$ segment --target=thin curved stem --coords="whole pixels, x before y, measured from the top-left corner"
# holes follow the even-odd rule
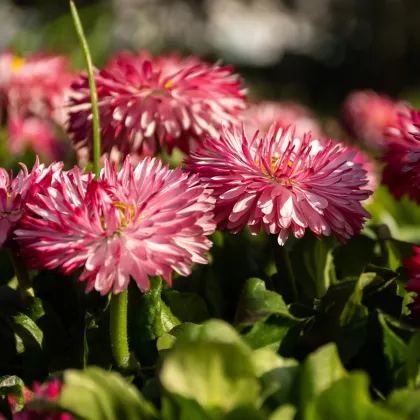
[[[70,8],[75,28],[84,54],[87,69],[91,100],[93,136],[93,171],[97,179],[99,177],[100,169],[100,156],[101,150],[100,127],[98,104],[98,100],[92,60],[89,48],[80,18],[73,0],[70,0]]]

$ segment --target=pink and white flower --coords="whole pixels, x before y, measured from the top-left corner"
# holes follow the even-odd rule
[[[42,163],[41,165],[37,159],[31,172],[29,173],[26,166],[22,164],[22,169],[15,177],[7,172],[4,168],[0,168],[0,247],[4,246],[11,237],[13,232],[24,213],[26,209],[26,204],[32,195],[36,194],[37,190],[41,185],[48,184],[51,180],[62,169],[63,163],[56,163],[46,168]]]
[[[265,136],[260,138],[257,131],[251,141],[244,132],[224,130],[223,135],[217,139],[209,139],[186,162],[189,170],[199,175],[202,181],[212,189],[216,198],[215,219],[220,229],[227,228],[236,234],[248,224],[252,233],[257,234],[262,227],[267,233],[278,235],[278,243],[283,246],[291,232],[300,239],[308,228],[317,236],[334,234],[343,241],[360,232],[363,222],[369,215],[360,203],[372,193],[363,187],[367,184],[366,173],[359,164],[351,162],[355,153],[343,145],[330,141],[324,144],[318,141],[313,142],[309,133],[300,138],[295,136],[294,128],[283,130],[273,125]]]
[[[98,181],[94,180],[92,174],[83,180],[78,169],[63,173],[46,189],[38,193],[28,205],[31,214],[27,213],[21,221],[22,228],[15,232],[30,267],[52,269],[58,268],[66,274],[84,265],[80,280],[87,281],[87,291],[95,289],[104,295],[111,290],[116,294],[127,288],[131,275],[142,291],[149,289],[148,275],[160,275],[170,284],[173,270],[184,276],[191,274],[191,266],[195,263],[206,264],[207,260],[205,254],[211,246],[211,241],[206,237],[216,229],[213,219],[214,200],[209,190],[200,182],[197,176],[191,176],[180,168],[171,170],[156,159],[146,158],[134,169],[128,157],[119,173],[107,160]]]
[[[220,123],[236,124],[240,113],[245,107],[245,97],[241,85],[241,81],[230,66],[222,66],[218,63],[211,65],[193,57],[185,59],[172,55],[154,58],[144,51],[136,55],[129,53],[122,53],[113,58],[106,68],[95,73],[101,123],[102,153],[110,153],[115,146],[123,157],[130,154],[153,155],[162,147],[170,153],[175,146],[187,154],[199,144],[204,135],[219,136]],[[92,122],[90,96],[87,76],[83,74],[73,84],[69,112],[68,130],[73,140],[76,150],[87,146],[92,155]]]

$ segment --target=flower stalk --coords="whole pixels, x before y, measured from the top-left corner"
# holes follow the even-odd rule
[[[17,278],[19,290],[21,294],[23,299],[31,298],[35,297],[34,292],[27,268],[23,259],[15,252],[11,251],[10,253],[13,266],[16,278]]]
[[[118,294],[113,294],[111,298],[110,311],[110,327],[111,347],[113,356],[118,368],[122,371],[127,370],[129,366],[130,356],[127,333],[127,321],[128,299],[128,289],[127,289]]]

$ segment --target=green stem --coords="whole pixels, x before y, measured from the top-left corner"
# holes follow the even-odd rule
[[[93,139],[93,171],[96,177],[99,178],[100,168],[100,154],[101,150],[100,129],[98,102],[97,92],[91,55],[84,31],[74,2],[70,0],[70,8],[74,24],[85,58],[87,69],[91,100],[92,107]]]
[[[128,370],[130,356],[128,344],[127,325],[128,294],[128,290],[124,290],[124,291],[116,295],[111,295],[110,314],[110,330],[112,354],[117,365],[120,370]]]
[[[298,292],[291,262],[289,252],[285,247],[278,244],[276,235],[270,235],[270,240],[274,255],[275,262],[277,269],[277,274],[273,278],[276,290],[283,296],[284,301],[288,304],[298,301]]]
[[[10,253],[15,275],[17,279],[19,288],[21,294],[24,299],[29,298],[34,298],[34,292],[27,268],[23,259],[12,251]]]

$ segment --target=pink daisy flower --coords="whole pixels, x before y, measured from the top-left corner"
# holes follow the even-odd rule
[[[92,174],[83,180],[78,169],[62,173],[50,187],[37,194],[28,206],[31,211],[21,221],[22,228],[14,232],[26,255],[29,266],[50,269],[58,268],[66,274],[84,265],[80,280],[87,281],[87,291],[95,289],[104,295],[111,290],[117,294],[127,288],[131,275],[142,291],[149,289],[148,275],[161,275],[170,285],[172,269],[185,276],[191,274],[191,266],[195,263],[207,264],[206,252],[212,246],[207,236],[215,230],[213,216],[214,198],[196,176],[190,176],[180,168],[171,170],[156,159],[145,158],[134,170],[128,157],[119,173],[107,160],[99,181],[94,180]]]
[[[182,59],[174,55],[153,58],[146,52],[142,51],[137,55],[122,53],[113,58],[107,68],[96,72],[96,78],[102,133],[102,153],[110,153],[113,147],[117,147],[122,156],[134,153],[145,155],[154,155],[161,146],[170,153],[175,146],[187,153],[195,148],[205,134],[217,137],[222,120],[230,125],[236,123],[240,112],[245,108],[245,98],[238,75],[234,74],[232,67],[217,64],[211,65],[194,58]],[[82,75],[72,84],[73,92],[70,104],[68,130],[73,139],[76,150],[87,146],[92,154],[92,136],[91,108],[87,75]]]
[[[40,55],[36,54],[23,58],[15,56],[8,60],[9,65],[8,78],[7,83],[4,83],[4,89],[7,99],[7,103],[9,115],[17,116],[24,118],[30,116],[35,116],[46,119],[51,119],[62,126],[66,117],[64,106],[69,91],[72,78],[69,68],[69,62],[66,56]],[[4,63],[8,63],[5,58]]]
[[[57,136],[54,128],[49,121],[33,117],[22,119],[18,117],[11,117],[8,121],[8,142],[7,144],[9,152],[13,155],[18,156],[22,155],[28,147],[38,155],[49,161],[58,160],[62,154],[62,149],[59,138]]]
[[[243,117],[246,133],[249,138],[252,138],[256,130],[259,130],[261,135],[267,132],[273,123],[276,123],[278,127],[284,129],[292,125],[295,125],[295,132],[296,136],[301,137],[306,133],[311,132],[314,137],[322,137],[322,129],[316,118],[309,109],[295,103],[289,102],[261,101],[261,102],[253,104],[243,113]]]
[[[396,198],[400,199],[403,195],[407,194],[409,198],[420,203],[420,112],[413,110],[407,109],[403,112],[399,113],[397,123],[394,127],[388,128],[386,132],[386,150],[381,158],[386,164],[383,172],[382,181]]]
[[[13,412],[13,420],[75,420],[74,417],[66,413],[54,413],[46,412],[45,409],[28,407],[26,405],[21,412],[16,412],[16,398],[13,396],[9,396],[8,399]],[[58,399],[62,390],[62,383],[57,379],[56,379],[43,385],[36,383],[33,384],[33,394],[26,388],[23,389],[25,403],[28,403],[34,400],[41,400],[54,401]],[[1,414],[0,419],[2,419]]]
[[[38,158],[30,174],[25,165],[22,164],[22,169],[15,178],[4,169],[0,167],[0,247],[4,246],[6,242],[10,239],[13,231],[16,227],[19,221],[25,212],[25,207],[27,202],[32,195],[36,193],[38,187],[46,183],[48,184],[52,178],[62,167],[63,163],[56,163],[46,168],[42,163],[40,166]]]
[[[293,128],[282,130],[273,125],[263,138],[258,137],[258,131],[250,141],[244,132],[225,130],[219,139],[209,139],[186,162],[190,171],[198,173],[201,179],[213,189],[216,199],[215,218],[220,229],[227,228],[236,233],[249,224],[252,234],[257,234],[262,226],[267,233],[278,235],[278,243],[283,246],[291,232],[300,239],[308,228],[317,236],[334,234],[343,241],[360,232],[364,219],[370,215],[363,208],[360,202],[368,198],[371,192],[362,188],[367,184],[366,173],[360,166],[349,161],[355,156],[353,152],[341,144],[312,142],[310,134],[306,134],[301,138],[296,138]]]
[[[343,106],[342,121],[351,134],[358,140],[367,146],[374,149],[382,149],[386,143],[385,136],[385,130],[389,127],[395,127],[398,123],[398,113],[404,109],[404,105],[394,101],[385,95],[379,94],[373,91],[367,90],[352,92],[346,99]]]

